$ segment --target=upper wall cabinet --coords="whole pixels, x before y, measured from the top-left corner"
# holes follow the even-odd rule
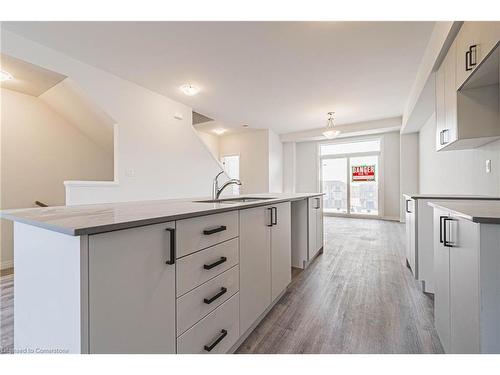
[[[436,73],[436,120],[437,124],[436,139],[436,150],[472,149],[500,138],[500,121],[499,110],[500,102],[498,78],[500,66],[498,57],[500,50],[498,43],[498,37],[493,35],[494,27],[490,25],[487,32],[483,30],[486,24],[495,24],[500,30],[500,23],[465,22],[463,26],[466,33],[459,34],[451,46],[440,67]],[[483,35],[483,41],[488,36],[487,42],[481,42],[481,53],[477,44],[470,45],[472,48],[467,47],[466,55],[462,54],[464,50],[463,41],[474,29],[474,24],[482,30],[478,35]],[[457,81],[461,82],[457,90]],[[463,63],[467,63],[466,68]]]
[[[500,22],[464,22],[455,40],[456,48],[456,65],[457,69],[456,78],[456,89],[460,88],[464,82],[474,70],[488,54],[500,39]]]

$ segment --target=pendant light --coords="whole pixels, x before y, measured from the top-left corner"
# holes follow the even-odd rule
[[[328,112],[328,117],[326,129],[323,133],[324,136],[329,139],[332,139],[336,137],[340,134],[340,131],[334,129],[334,123],[333,116],[335,112]]]

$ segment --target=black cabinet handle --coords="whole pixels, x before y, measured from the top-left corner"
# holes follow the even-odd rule
[[[225,257],[221,257],[220,260],[217,261],[213,263],[208,265],[206,264],[204,264],[204,269],[209,270],[227,261],[227,258]]]
[[[407,213],[411,213],[411,211],[409,209],[408,202],[409,204],[410,200],[406,200],[405,203],[405,210]]]
[[[476,67],[477,61],[477,45],[471,45],[470,47],[469,45],[469,49],[465,54],[465,70],[468,71],[472,70],[475,65]]]
[[[209,345],[205,345],[204,348],[205,351],[209,352],[213,350],[227,335],[227,330],[223,329],[222,329],[220,334],[216,340],[212,343]]]
[[[273,225],[273,209],[274,208],[270,207],[266,209],[270,212],[270,217],[269,224],[267,224],[268,227],[272,227]]]
[[[277,207],[272,207],[272,211],[274,211],[274,221],[272,221],[272,225],[277,225],[278,219],[277,211]]]
[[[166,231],[168,231],[170,235],[170,259],[165,263],[171,265],[175,264],[176,252],[176,238],[175,233],[176,233],[174,228],[167,228]]]
[[[224,231],[228,228],[226,226],[222,225],[221,226],[216,228],[203,230],[203,234],[205,235],[209,235],[223,231]]]
[[[209,304],[210,304],[216,300],[227,292],[227,288],[223,287],[222,286],[220,292],[213,296],[214,297],[208,298],[204,298],[204,303]]]
[[[314,207],[314,209],[319,209],[320,207],[320,198],[315,198],[316,203],[317,201],[317,206]]]
[[[440,221],[439,226],[439,235],[440,243],[443,243],[443,236],[442,238],[443,231],[442,222],[443,224],[443,219],[447,218],[449,216],[440,216],[439,221]]]

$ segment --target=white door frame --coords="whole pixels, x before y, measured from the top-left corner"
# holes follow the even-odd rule
[[[332,216],[356,218],[384,218],[384,183],[383,152],[384,148],[383,141],[383,137],[365,137],[352,140],[354,139],[344,139],[340,141],[327,141],[318,143],[318,162],[317,167],[319,191],[323,193],[322,182],[322,167],[321,163],[323,159],[328,159],[347,158],[347,209],[348,213],[332,213],[323,211],[325,216]],[[351,183],[350,178],[350,158],[362,156],[378,156],[378,215],[354,214],[350,214],[350,187]],[[380,151],[363,152],[355,153],[340,154],[321,156],[320,151],[321,145],[331,144],[350,143],[369,141],[370,140],[378,140],[380,143]]]

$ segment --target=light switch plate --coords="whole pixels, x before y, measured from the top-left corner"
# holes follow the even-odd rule
[[[491,171],[491,160],[489,159],[487,160],[486,161],[486,173],[490,173]]]

